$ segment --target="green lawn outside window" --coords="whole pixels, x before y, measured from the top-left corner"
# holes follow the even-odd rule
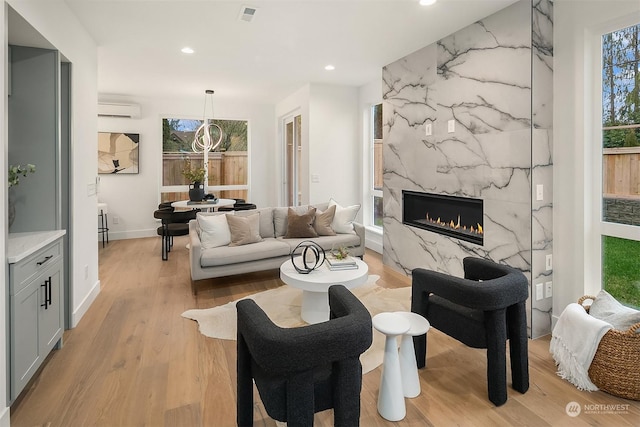
[[[640,306],[640,241],[631,240],[607,236],[603,236],[602,244],[603,270],[603,283],[604,289],[617,299],[621,303],[639,308]]]

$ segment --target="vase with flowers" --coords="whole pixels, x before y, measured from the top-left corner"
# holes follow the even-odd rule
[[[205,168],[196,168],[192,167],[190,158],[185,159],[185,165],[182,171],[182,175],[191,182],[189,192],[189,197],[190,201],[202,201],[204,197],[204,189],[203,184],[205,177]]]
[[[9,226],[11,226],[15,219],[15,207],[13,199],[13,192],[11,188],[19,185],[20,177],[26,177],[30,173],[35,173],[36,169],[35,165],[31,164],[27,164],[25,165],[10,165],[8,173],[9,201]]]

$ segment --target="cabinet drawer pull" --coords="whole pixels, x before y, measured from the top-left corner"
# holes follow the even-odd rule
[[[49,284],[49,280],[45,280],[44,284],[41,285],[41,287],[44,287],[45,294],[44,299],[44,303],[39,306],[46,308],[45,309],[45,310],[49,308],[48,307],[50,302],[49,292],[50,288]]]
[[[42,261],[37,262],[37,265],[40,266],[44,264],[48,261],[54,256],[52,255],[48,255],[50,256],[46,256],[44,260]]]
[[[52,280],[51,276],[49,276],[48,283],[48,296],[47,301],[49,306],[52,305]]]

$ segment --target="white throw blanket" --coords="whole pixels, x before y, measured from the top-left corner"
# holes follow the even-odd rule
[[[550,346],[550,351],[558,367],[558,375],[572,383],[580,390],[594,391],[599,390],[591,381],[588,375],[588,370],[592,361],[601,339],[612,326],[608,323],[590,316],[580,304],[574,303],[568,305],[562,313],[553,331]]]

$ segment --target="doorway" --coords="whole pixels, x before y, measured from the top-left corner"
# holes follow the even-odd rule
[[[293,115],[284,119],[284,162],[285,166],[284,171],[284,198],[285,206],[296,206],[300,205],[302,197],[300,186],[300,169],[302,150],[301,142],[302,136],[301,124],[302,120],[301,115]]]

